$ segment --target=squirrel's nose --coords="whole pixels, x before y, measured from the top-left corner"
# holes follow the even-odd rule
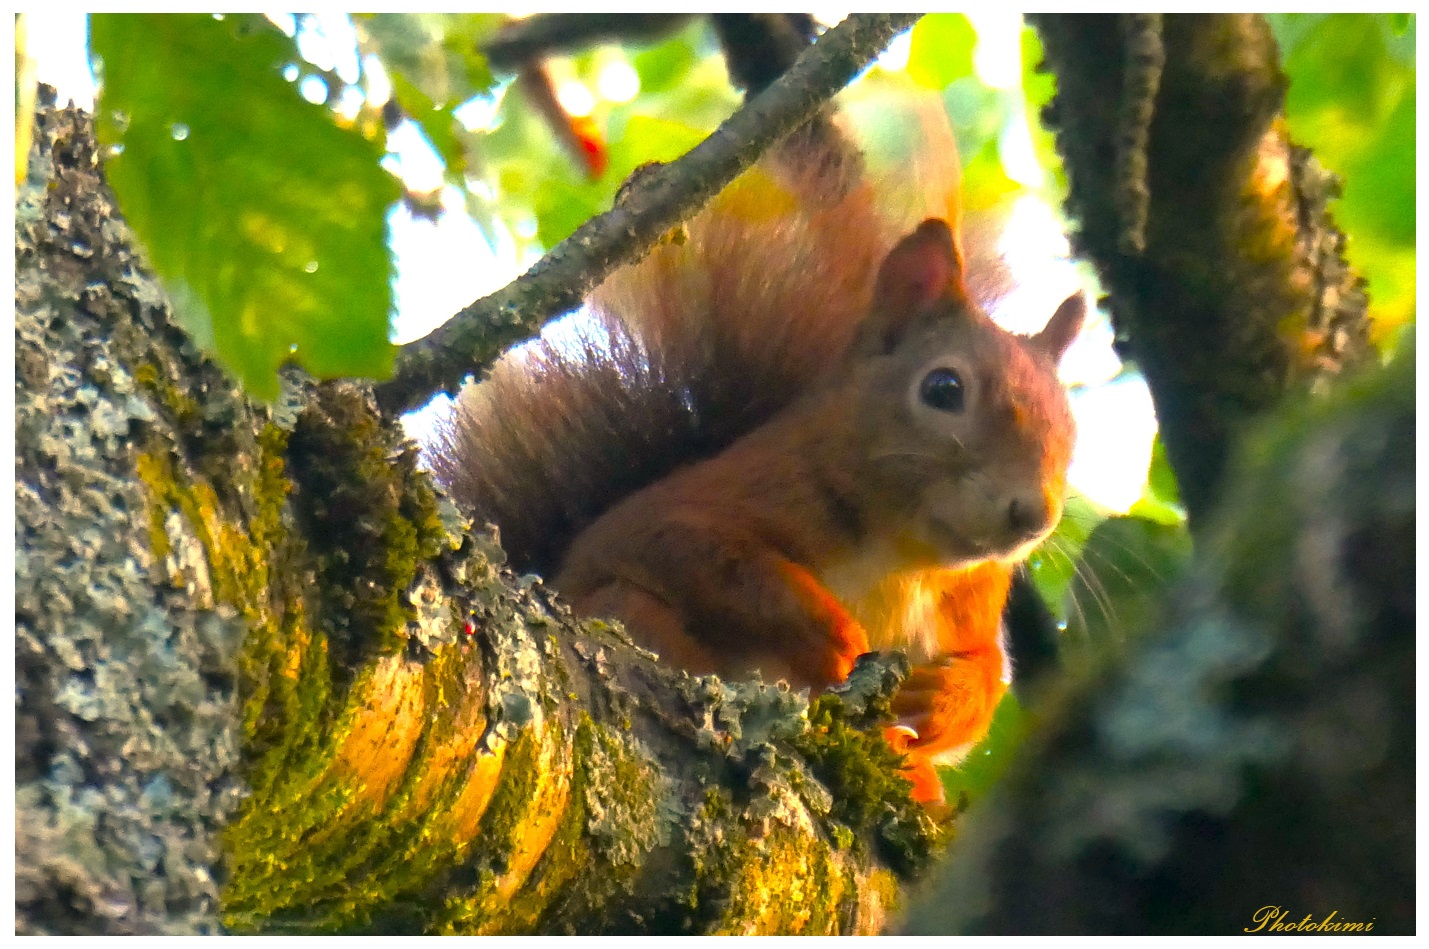
[[[1008,511],[1008,523],[1011,530],[1020,536],[1031,538],[1039,535],[1049,526],[1050,512],[1044,498],[1040,496],[1029,498],[1013,498],[1009,504]]]

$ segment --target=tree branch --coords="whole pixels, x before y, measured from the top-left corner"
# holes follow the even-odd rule
[[[1335,186],[1304,150],[1289,143],[1283,118],[1284,87],[1275,43],[1263,18],[1255,15],[1165,15],[1160,25],[1134,20],[1123,30],[1114,16],[1042,14],[1033,17],[1059,88],[1045,119],[1054,127],[1071,186],[1067,207],[1076,220],[1075,250],[1093,261],[1110,296],[1112,318],[1123,350],[1134,358],[1150,386],[1169,460],[1176,471],[1193,530],[1198,531],[1217,490],[1233,439],[1249,420],[1271,407],[1288,391],[1364,361],[1370,352],[1363,284],[1341,257],[1344,239],[1325,210]],[[1127,69],[1107,68],[1127,60]]]
[[[251,403],[181,332],[104,187],[89,116],[45,108],[17,209],[16,917],[22,933],[343,932],[877,932],[897,899],[901,880],[925,867],[942,834],[925,810],[912,802],[881,731],[901,661],[860,663],[843,694],[812,700],[783,686],[687,677],[603,622],[576,620],[550,589],[501,569],[501,551],[438,498],[396,420],[377,411],[364,384],[314,383],[292,370],[278,406]]]
[[[891,38],[918,19],[914,14],[855,14],[823,35],[784,75],[727,120],[711,136],[679,160],[638,177],[618,206],[586,223],[512,284],[470,305],[424,339],[406,345],[399,354],[393,379],[376,388],[379,405],[390,414],[418,407],[438,391],[456,392],[465,376],[489,363],[505,348],[538,332],[546,321],[573,308],[616,267],[637,259],[663,234],[704,205],[768,147],[804,123],[884,49]]]

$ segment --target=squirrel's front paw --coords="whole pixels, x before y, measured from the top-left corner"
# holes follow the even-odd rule
[[[869,639],[863,627],[828,590],[803,568],[788,562],[781,565],[784,578],[800,604],[801,634],[788,642],[783,652],[794,675],[803,681],[819,687],[827,687],[845,681],[860,656],[870,651]]]
[[[1001,676],[1002,663],[1000,653],[986,657],[949,657],[940,663],[916,665],[894,695],[891,706],[900,726],[911,730],[916,737],[905,737],[902,748],[928,755],[962,747],[969,748],[986,734],[996,708],[1007,687]]]
[[[894,751],[907,756],[899,774],[912,783],[911,799],[932,809],[939,809],[945,801],[943,784],[930,758],[926,754],[910,749],[918,736],[905,725],[893,725],[884,730],[885,739]]]
[[[794,648],[787,651],[783,656],[793,680],[821,689],[840,684],[847,679],[859,657],[870,651],[867,636],[861,625],[850,619],[845,623],[832,623],[811,628],[806,636],[791,644]]]

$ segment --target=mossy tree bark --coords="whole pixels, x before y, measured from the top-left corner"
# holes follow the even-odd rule
[[[896,904],[899,878],[925,863],[941,831],[908,796],[870,719],[895,680],[881,664],[864,665],[845,701],[825,697],[814,706],[782,687],[691,679],[668,670],[602,623],[578,623],[544,587],[501,571],[499,550],[437,498],[398,429],[375,412],[367,388],[289,378],[279,405],[253,405],[191,346],[135,252],[103,184],[87,115],[46,108],[17,208],[17,918],[20,931],[101,933],[229,931],[462,932],[873,932]]]

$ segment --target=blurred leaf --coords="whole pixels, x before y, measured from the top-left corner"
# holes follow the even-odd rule
[[[609,165],[599,180],[590,181],[564,157],[549,129],[521,101],[508,97],[502,104],[499,124],[483,139],[489,164],[488,173],[499,194],[506,220],[535,217],[535,239],[548,250],[590,217],[610,208],[616,190],[634,168],[649,161],[669,161],[678,158],[700,141],[737,106],[738,97],[729,86],[722,63],[711,57],[686,73],[680,86],[659,92],[642,91],[635,100],[610,108],[605,124]]]
[[[1167,505],[1181,505],[1179,487],[1175,474],[1166,456],[1164,444],[1158,434],[1153,441],[1150,461],[1148,470],[1147,487],[1151,498]]]
[[[412,121],[418,125],[445,165],[447,181],[462,188],[469,161],[468,145],[473,141],[453,116],[454,109],[476,96],[489,95],[497,85],[478,43],[505,20],[504,15],[460,13],[424,14],[389,13],[356,16],[362,52],[377,55],[390,79],[395,101]]]
[[[988,733],[957,766],[938,769],[947,799],[950,803],[974,803],[988,791],[1002,774],[1024,736],[1028,725],[1027,715],[1009,690],[999,703]]]
[[[389,375],[394,351],[388,341],[393,263],[386,245],[386,211],[399,195],[398,183],[378,166],[383,146],[336,126],[329,111],[305,101],[279,71],[298,60],[294,42],[257,16],[95,14],[90,17],[91,48],[103,61],[97,129],[101,142],[114,149],[104,166],[126,219],[145,246],[186,328],[258,397],[272,400],[280,392],[276,371],[290,356],[317,377]]]
[[[639,166],[651,161],[669,162],[679,158],[692,149],[707,137],[709,131],[679,122],[647,115],[636,115],[629,118],[619,139],[611,142],[611,169],[617,179],[622,181]]]
[[[1394,28],[1402,23],[1388,14],[1275,14],[1268,16],[1283,53],[1284,67],[1291,80],[1285,111],[1294,138],[1312,147],[1321,163],[1344,178],[1344,196],[1334,207],[1335,216],[1350,238],[1347,249],[1350,260],[1368,278],[1377,333],[1382,339],[1411,317],[1415,304],[1415,120],[1416,104],[1413,17],[1398,34]]]
[[[1130,516],[1144,519],[1163,526],[1174,527],[1185,524],[1186,517],[1183,509],[1178,506],[1167,504],[1148,494],[1133,503],[1127,512]]]
[[[678,87],[697,62],[700,37],[707,28],[705,24],[697,20],[688,25],[672,37],[658,44],[633,53],[630,61],[640,78],[642,93],[655,93]]]
[[[1155,616],[1165,588],[1174,580],[1191,555],[1191,539],[1184,525],[1167,525],[1136,516],[1115,516],[1102,521],[1088,538],[1068,592],[1066,642],[1075,649],[1098,651],[1116,646],[1144,628]]]
[[[973,51],[977,36],[967,17],[961,14],[941,13],[926,15],[913,27],[907,71],[909,76],[920,85],[940,91],[955,80],[973,73]]]
[[[1146,485],[1142,497],[1134,503],[1128,513],[1134,517],[1138,517],[1169,527],[1178,527],[1186,525],[1186,515],[1180,499],[1178,482],[1166,456],[1163,442],[1158,434],[1153,440]]]
[[[1028,26],[1024,25],[1020,35],[1022,82],[1027,108],[1036,114],[1052,100],[1055,90],[1055,78],[1051,72],[1042,68],[1044,53],[1040,39],[1035,30]]]
[[[573,233],[581,224],[608,208],[609,202],[599,202],[586,183],[557,175],[549,175],[539,180],[531,207],[537,219],[537,240],[548,250]]]
[[[543,178],[532,205],[539,223],[538,236],[543,246],[550,248],[569,235],[589,218],[610,208],[616,188],[640,165],[653,161],[668,162],[679,158],[705,138],[706,132],[677,122],[641,115],[629,117],[619,138],[609,142],[609,172],[600,182],[590,183],[582,177],[553,175]]]
[[[1107,517],[1091,501],[1080,495],[1072,494],[1067,499],[1061,519],[1050,537],[1032,554],[1027,563],[1034,584],[1050,609],[1061,619],[1065,614],[1066,598],[1084,546],[1096,527]]]
[[[504,15],[495,13],[382,13],[356,16],[363,52],[378,55],[389,74],[400,74],[420,90],[438,109],[449,110],[477,95],[490,93],[496,82],[479,47],[480,40],[506,20]]]
[[[1007,120],[1010,100],[1000,92],[989,88],[974,76],[965,76],[951,83],[943,92],[943,98],[965,165],[972,156],[980,154],[990,143],[995,144]]]
[[[989,138],[967,163],[964,169],[963,186],[963,205],[965,210],[975,212],[990,209],[1006,204],[1009,198],[1023,190],[1023,186],[1009,178],[1004,171],[996,138]]]
[[[394,97],[406,115],[421,128],[427,139],[444,163],[446,175],[456,181],[460,181],[466,170],[467,163],[464,147],[457,137],[454,128],[454,120],[450,112],[435,108],[431,99],[401,73],[394,72],[390,75]]]

